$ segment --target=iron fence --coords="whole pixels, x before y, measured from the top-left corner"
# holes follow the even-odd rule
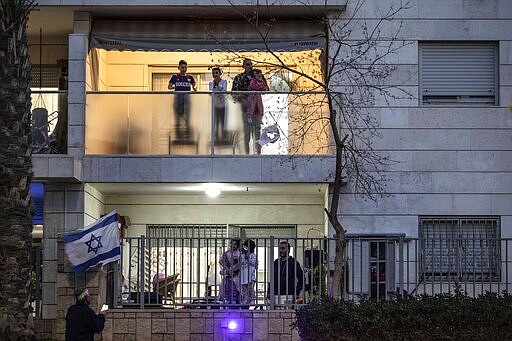
[[[335,254],[335,240],[331,238],[254,238],[247,242],[240,240],[239,248],[231,248],[232,238],[161,238],[140,236],[123,240],[122,251],[120,290],[114,294],[120,306],[145,307],[199,308],[217,309],[228,307],[258,309],[293,308],[330,294]],[[408,238],[404,235],[373,236],[369,235],[349,235],[347,239],[344,269],[342,279],[345,298],[356,301],[365,298],[380,300],[395,298],[400,295],[433,294],[444,292],[453,292],[457,286],[471,296],[476,296],[487,291],[499,292],[512,290],[512,262],[509,258],[512,244],[511,239],[491,238]]]

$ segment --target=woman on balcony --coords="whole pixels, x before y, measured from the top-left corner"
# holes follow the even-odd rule
[[[229,304],[240,304],[240,252],[239,248],[240,246],[240,239],[232,239],[230,243],[230,248],[222,256],[219,262],[221,267],[221,276],[223,277],[219,294],[219,300]]]
[[[240,103],[244,130],[244,143],[247,154],[250,154],[249,144],[250,146],[250,138],[253,133],[255,133],[253,137],[253,143],[259,139],[261,124],[261,119],[259,123],[256,121],[263,116],[258,114],[254,115],[254,105],[253,110],[250,115],[248,115],[249,105],[249,96],[248,91],[251,91],[250,86],[251,80],[255,78],[252,60],[248,58],[243,60],[244,72],[239,74],[233,79],[232,92],[244,92],[242,93],[234,93],[233,98],[235,102]],[[256,144],[254,153],[259,154],[261,149],[260,145]],[[262,75],[263,80],[267,85],[266,81]]]
[[[247,136],[252,134],[254,150],[255,154],[261,154],[261,145],[255,141],[260,141],[261,130],[261,126],[264,114],[264,110],[261,92],[264,91],[269,91],[269,88],[261,70],[257,69],[253,69],[253,77],[250,81],[248,90],[258,92],[253,94],[248,94],[247,99],[247,107],[246,118],[249,130],[245,132]]]

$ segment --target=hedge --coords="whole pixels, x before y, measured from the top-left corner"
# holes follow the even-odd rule
[[[494,293],[487,293],[476,298],[470,298],[457,289],[455,293],[438,294],[434,296],[426,295],[407,297],[389,301],[364,300],[359,302],[340,301],[325,299],[312,303],[301,308],[296,311],[296,319],[292,327],[298,329],[299,336],[306,341],[365,340],[512,340],[512,296],[504,291],[501,295]]]

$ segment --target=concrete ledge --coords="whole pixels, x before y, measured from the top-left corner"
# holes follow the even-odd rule
[[[47,180],[49,179],[58,181],[60,180],[65,181],[78,182],[81,180],[82,166],[81,160],[69,155],[39,154],[33,154],[32,158],[34,177],[34,181],[43,180]]]
[[[227,156],[204,157],[198,156],[193,157],[144,156],[126,156],[115,155],[111,156],[86,156],[83,160],[82,182],[161,182],[165,183],[180,182],[188,183],[209,182],[230,182],[301,183],[327,183],[331,181],[334,173],[335,160],[333,156]]]

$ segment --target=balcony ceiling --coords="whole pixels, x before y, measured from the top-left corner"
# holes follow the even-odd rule
[[[58,36],[67,35],[73,31],[73,12],[77,11],[90,12],[94,18],[137,19],[137,20],[152,19],[166,19],[179,18],[182,20],[193,20],[198,19],[209,20],[238,19],[240,16],[239,12],[230,6],[205,6],[197,5],[193,6],[189,4],[180,6],[178,12],[174,6],[131,6],[127,5],[121,6],[41,6],[37,7],[30,15],[28,26],[28,33],[29,37],[39,37],[39,28],[43,28],[43,36]],[[307,16],[311,16],[316,9],[316,15],[322,15],[329,11],[342,9],[343,5],[336,4],[334,5],[325,5],[312,7],[302,6],[286,6],[273,8],[273,15],[277,15],[281,19],[303,19]],[[247,10],[247,14],[254,10],[254,6],[247,6],[237,8],[242,11]]]
[[[136,183],[95,183],[90,185],[94,187],[104,195],[195,195],[202,194],[201,184],[169,183],[146,183],[142,184]],[[283,195],[324,195],[327,188],[327,184],[274,184],[252,183],[232,183],[228,184],[222,184],[227,187],[222,191],[223,195],[244,195],[251,194],[260,195],[264,194]]]
[[[73,32],[73,14],[74,8],[68,7],[38,7],[30,13],[28,24],[28,37],[39,37],[40,28],[42,28],[43,42],[44,44],[44,37],[55,36],[66,36]]]

